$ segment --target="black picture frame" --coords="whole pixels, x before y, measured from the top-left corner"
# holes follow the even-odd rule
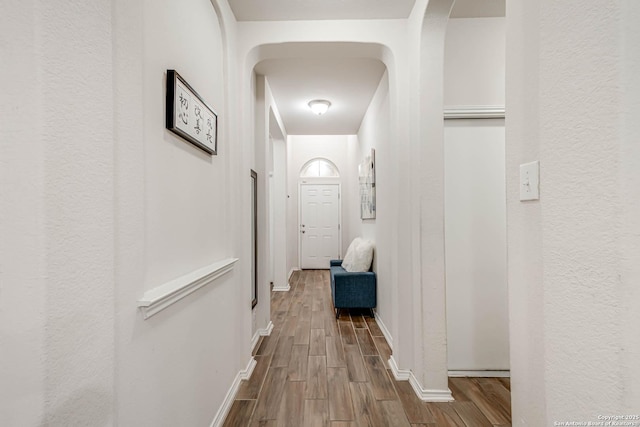
[[[217,155],[218,117],[216,113],[188,83],[174,70],[168,69],[166,80],[166,128],[211,155]]]
[[[253,170],[251,170],[251,238],[252,256],[251,273],[252,281],[252,301],[251,303],[252,309],[257,305],[258,301],[258,205],[257,201],[258,191],[258,178],[257,173]]]

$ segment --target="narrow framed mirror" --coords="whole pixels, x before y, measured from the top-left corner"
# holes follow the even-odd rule
[[[257,241],[258,237],[257,218],[257,173],[253,170],[251,170],[251,244],[252,262],[251,267],[252,289],[252,300],[251,304],[253,309],[257,305],[258,301],[257,269],[258,255],[258,250]]]

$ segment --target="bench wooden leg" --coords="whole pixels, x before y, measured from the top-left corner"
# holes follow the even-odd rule
[[[338,308],[336,308],[336,319],[340,318],[339,317],[340,309]]]

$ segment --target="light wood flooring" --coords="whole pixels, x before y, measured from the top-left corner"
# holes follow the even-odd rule
[[[408,381],[395,381],[387,364],[391,351],[374,319],[355,311],[343,310],[338,321],[332,306],[328,270],[306,270],[293,273],[290,292],[272,292],[271,313],[274,329],[271,335],[262,339],[254,352],[257,364],[250,379],[243,381],[225,422],[224,427],[238,426],[351,427],[411,426],[416,427],[457,426],[464,427],[511,426],[510,380],[494,378],[450,378],[449,387],[455,399],[453,403],[426,403],[418,400]]]

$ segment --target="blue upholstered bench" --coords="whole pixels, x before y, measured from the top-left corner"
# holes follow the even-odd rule
[[[331,288],[334,306],[336,310],[336,319],[339,315],[339,310],[343,308],[365,308],[372,309],[376,307],[376,275],[374,271],[362,272],[347,272],[342,266],[342,260],[330,260]],[[371,310],[371,316],[373,317],[373,313]]]

